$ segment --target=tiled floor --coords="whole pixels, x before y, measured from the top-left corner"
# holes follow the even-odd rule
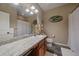
[[[78,56],[76,53],[69,49],[63,48],[61,48],[62,52],[62,55],[65,56]]]
[[[54,52],[56,52],[58,53],[57,54],[61,54],[59,53],[58,52],[61,52],[62,55],[59,56],[78,56],[78,54],[77,54],[73,51],[70,49],[65,46],[67,45],[57,44],[56,44],[52,46],[51,49],[50,49],[47,51],[45,56],[57,56],[57,55],[53,53],[51,53],[51,52],[53,48]],[[55,49],[54,50],[54,48],[55,48]],[[59,48],[60,48],[60,49],[59,50]],[[56,50],[57,50],[58,51],[56,51]],[[49,53],[49,51],[50,51],[50,52]]]

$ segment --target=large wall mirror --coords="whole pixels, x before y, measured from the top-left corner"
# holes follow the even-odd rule
[[[31,36],[35,34],[38,34],[39,32],[40,31],[35,31],[39,29],[38,26],[39,25],[41,25],[37,23],[41,23],[40,22],[41,17],[40,14],[37,15],[39,15],[38,18],[36,13],[41,11],[40,10],[37,6],[38,5],[34,4],[20,3],[19,5],[9,4],[11,3],[7,4],[9,3],[3,4],[5,3],[1,4],[0,5],[0,45],[7,44],[5,43],[13,42],[20,39]],[[34,7],[35,9],[34,10],[36,11],[32,12],[34,11],[29,8]]]

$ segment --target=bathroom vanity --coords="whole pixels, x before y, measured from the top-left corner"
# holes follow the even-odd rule
[[[26,55],[35,56],[41,56],[45,55],[46,48],[45,43],[45,39],[48,37],[45,35],[35,35],[37,36],[33,36],[21,39],[22,40],[18,40],[14,42],[3,45],[0,46],[0,56],[28,56]]]
[[[36,56],[41,56],[45,55],[46,50],[45,39],[44,37],[44,39],[40,41],[40,42],[35,45],[34,46],[32,53],[29,55]]]

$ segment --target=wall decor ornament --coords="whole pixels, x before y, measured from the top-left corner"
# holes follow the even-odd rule
[[[53,23],[59,22],[63,20],[63,17],[58,15],[50,17],[49,21]]]

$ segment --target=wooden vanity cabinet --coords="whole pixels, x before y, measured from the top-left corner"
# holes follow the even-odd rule
[[[37,48],[38,55],[41,56],[45,55],[45,40],[41,40],[43,41],[39,42],[38,46],[39,45]]]
[[[46,51],[46,48],[45,39],[41,41],[37,44],[32,53],[33,56],[44,56]]]

